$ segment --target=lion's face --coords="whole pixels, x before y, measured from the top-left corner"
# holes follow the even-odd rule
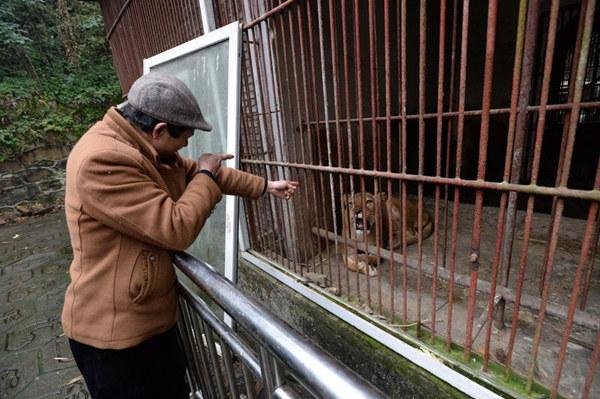
[[[368,193],[357,193],[352,196],[348,196],[345,200],[349,218],[351,229],[354,234],[356,239],[364,239],[365,235],[369,237],[374,230],[376,222],[376,201],[380,200],[379,196]]]

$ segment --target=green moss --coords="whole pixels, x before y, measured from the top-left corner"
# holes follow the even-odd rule
[[[412,363],[369,336],[363,333],[277,281],[242,262],[240,269],[240,283],[244,289],[268,306],[279,316],[370,381],[392,397],[441,397],[465,397],[462,393]],[[504,366],[493,361],[488,361],[488,371],[483,372],[483,357],[476,353],[472,353],[468,362],[464,362],[464,349],[453,343],[448,351],[446,341],[437,337],[434,340],[429,329],[421,328],[418,337],[416,325],[401,329],[394,329],[378,320],[368,317],[358,308],[365,303],[354,296],[344,299],[328,294],[324,294],[332,301],[354,314],[366,319],[411,346],[435,357],[454,370],[474,380],[500,395],[532,399],[549,397],[549,390],[541,385],[534,383],[530,394],[525,391],[527,381],[525,377],[512,371],[508,379],[504,378]],[[397,314],[392,320],[391,314],[384,310],[383,315],[391,323],[406,324]],[[379,311],[375,306],[371,306],[374,312]]]

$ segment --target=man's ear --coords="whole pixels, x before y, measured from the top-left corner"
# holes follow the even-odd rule
[[[152,138],[156,139],[160,137],[163,134],[168,134],[167,123],[163,122],[158,122],[155,126],[152,131]]]

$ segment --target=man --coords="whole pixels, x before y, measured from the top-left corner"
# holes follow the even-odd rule
[[[184,379],[184,359],[175,334],[177,306],[176,277],[168,251],[183,251],[192,243],[224,193],[255,199],[267,192],[279,198],[290,199],[297,187],[297,182],[283,180],[274,181],[221,166],[221,161],[232,158],[229,154],[203,154],[198,161],[182,158],[177,153],[194,133],[194,129],[211,130],[189,88],[176,78],[157,73],[150,73],[138,79],[131,87],[126,105],[120,110],[114,107],[78,141],[68,158],[65,207],[74,258],[70,268],[71,282],[67,289],[62,316],[62,324],[78,366],[94,399],[187,398],[188,392]]]

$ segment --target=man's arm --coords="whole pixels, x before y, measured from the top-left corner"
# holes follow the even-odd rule
[[[143,166],[126,154],[113,151],[102,151],[89,156],[81,165],[76,178],[77,190],[81,200],[83,211],[92,217],[116,230],[156,246],[171,250],[182,250],[191,245],[215,206],[220,200],[222,195],[218,185],[207,176],[200,174],[194,176],[179,199],[173,202],[168,193],[148,176]]]

